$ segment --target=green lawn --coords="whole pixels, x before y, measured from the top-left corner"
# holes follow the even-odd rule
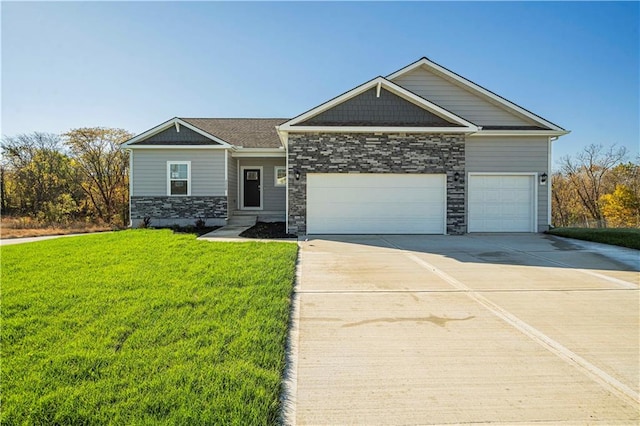
[[[196,240],[194,235],[179,235],[167,230],[134,230],[2,247],[2,309],[1,384],[2,406],[0,424],[273,424],[277,422],[281,376],[284,365],[285,343],[297,248],[291,243],[215,243]]]
[[[637,249],[640,249],[640,229],[620,228],[607,228],[603,229],[585,228],[555,228],[546,232],[549,234],[578,239],[608,244]]]

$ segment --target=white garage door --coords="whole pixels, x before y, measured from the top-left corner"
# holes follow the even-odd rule
[[[468,232],[535,232],[534,197],[534,186],[535,178],[531,175],[473,175],[469,176],[468,195],[469,219]]]
[[[307,174],[307,233],[312,234],[441,234],[445,234],[446,196],[446,182],[445,175],[404,174],[315,174]]]

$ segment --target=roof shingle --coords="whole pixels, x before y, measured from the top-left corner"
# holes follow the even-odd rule
[[[282,146],[278,135],[274,126],[280,125],[289,119],[283,118],[182,118],[180,119],[230,144],[247,148],[278,148]]]

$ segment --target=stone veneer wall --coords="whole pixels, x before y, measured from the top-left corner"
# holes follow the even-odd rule
[[[300,234],[306,233],[306,173],[394,173],[447,174],[447,234],[461,234],[466,232],[464,183],[465,175],[465,137],[461,134],[339,134],[329,133],[297,134],[293,133],[289,135],[288,148],[289,182],[289,232]],[[301,177],[297,182],[293,176],[295,168],[301,171]],[[459,172],[459,181],[454,181],[454,175]]]
[[[130,200],[131,206],[131,219],[134,226],[147,216],[151,219],[152,224],[167,225],[175,224],[182,225],[193,225],[198,218],[206,219],[208,224],[224,224],[224,221],[227,217],[227,196],[170,196],[132,196]]]

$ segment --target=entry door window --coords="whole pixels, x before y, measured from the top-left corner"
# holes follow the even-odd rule
[[[244,173],[243,182],[244,186],[243,205],[246,208],[261,208],[261,193],[260,195],[261,187],[261,169],[244,169]]]

